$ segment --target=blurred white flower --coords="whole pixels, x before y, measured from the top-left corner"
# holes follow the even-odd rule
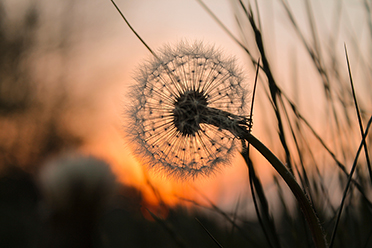
[[[80,209],[85,207],[98,210],[103,206],[114,191],[116,185],[115,178],[108,164],[93,157],[74,154],[68,154],[48,162],[43,168],[40,174],[40,187],[48,207],[54,212],[73,211],[73,208],[77,207]]]

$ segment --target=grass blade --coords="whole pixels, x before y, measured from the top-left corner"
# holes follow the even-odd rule
[[[216,22],[234,41],[235,42],[245,51],[250,58],[253,64],[255,65],[256,63],[256,61],[251,53],[246,46],[235,37],[232,33],[219,19],[208,7],[202,0],[197,0],[199,3],[207,12]]]
[[[200,225],[207,233],[216,244],[221,248],[223,248],[223,247],[217,240],[209,231],[196,217],[195,219]]]
[[[293,176],[288,170],[286,166],[282,164],[282,163],[265,145],[261,143],[258,139],[248,132],[246,132],[243,138],[258,150],[269,162],[280,175],[285,182],[291,190],[293,194],[296,198],[299,205],[302,211],[310,229],[314,243],[317,248],[328,248],[324,233],[321,226],[318,218],[308,199],[298,184]]]
[[[111,0],[111,1],[123,19],[131,30],[142,43],[150,52],[154,57],[158,58],[156,54],[155,53],[140,36],[134,29],[130,24],[114,1],[115,0]]]
[[[164,220],[160,218],[153,213],[148,209],[146,207],[146,209],[155,221],[161,225],[164,229],[164,230],[168,232],[171,237],[175,242],[178,246],[178,247],[187,248],[187,246],[184,241],[180,236],[174,229],[171,225]]]
[[[270,247],[281,247],[277,233],[275,227],[274,222],[269,212],[268,202],[263,190],[262,185],[259,179],[256,174],[251,160],[249,157],[249,145],[243,148],[242,155],[248,167],[249,173],[249,180],[252,197],[254,204],[258,220],[262,228],[262,230]],[[260,204],[259,205],[257,199],[258,199]],[[256,192],[258,197],[256,197]]]
[[[356,110],[358,118],[359,126],[362,138],[362,140],[364,148],[365,155],[371,182],[372,184],[372,171],[370,162],[369,158],[369,154],[366,141],[365,142],[365,137],[363,134],[363,130],[364,130],[361,116],[359,108],[356,97],[353,81],[351,73],[350,64],[348,55],[346,45],[344,45],[346,58],[347,62],[348,69],[350,82],[351,86],[354,103]]]
[[[249,123],[249,132],[251,131],[252,127],[253,110],[254,106],[256,92],[258,77],[260,65],[260,57],[257,62],[257,67],[256,71],[254,84],[253,89],[251,105],[250,114],[250,122],[252,123]]]
[[[335,225],[333,230],[329,248],[332,248],[332,246],[334,243],[335,238],[340,219],[342,212],[343,208],[346,198],[354,172],[356,168],[357,163],[361,150],[364,145],[363,144],[364,142],[362,141],[359,147],[354,160],[349,176],[343,195],[337,217]],[[372,122],[372,115],[367,125],[365,132],[363,133],[363,137],[366,137],[368,133],[370,126]]]

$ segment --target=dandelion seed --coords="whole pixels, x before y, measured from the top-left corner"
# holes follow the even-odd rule
[[[168,46],[161,50],[157,57],[142,65],[137,74],[136,83],[131,92],[131,101],[133,105],[129,111],[130,115],[129,136],[138,146],[138,152],[153,169],[163,171],[167,174],[181,178],[185,178],[211,174],[222,165],[227,164],[238,147],[238,136],[234,129],[237,123],[245,124],[247,119],[243,117],[247,104],[246,99],[248,91],[244,88],[242,73],[237,67],[233,59],[227,59],[222,56],[221,52],[212,47],[205,46],[200,42],[190,44],[183,42],[174,48]]]

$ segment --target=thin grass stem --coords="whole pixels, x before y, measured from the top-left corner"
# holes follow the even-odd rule
[[[178,246],[178,247],[187,248],[189,248],[188,247],[183,239],[174,229],[171,225],[161,218],[156,215],[148,209],[146,207],[146,209],[153,219],[163,227],[165,231],[169,232],[168,233]]]
[[[124,15],[114,1],[115,0],[111,0],[111,1],[123,19],[131,30],[142,43],[150,52],[152,55],[158,59],[158,56],[156,54],[147,44],[141,37],[134,29],[128,21]]]
[[[249,115],[251,119],[251,122],[253,117],[253,112],[255,99],[257,84],[259,71],[260,65],[260,57],[257,62],[257,67],[255,77],[253,89],[252,98],[250,113],[250,115]],[[249,132],[251,131],[252,127],[252,123],[250,123],[249,128]]]
[[[222,216],[225,219],[233,226],[237,229],[243,238],[248,242],[255,247],[257,246],[258,248],[259,244],[258,244],[255,239],[250,239],[251,236],[246,234],[246,232],[237,224],[235,220],[231,218],[228,214],[215,205],[210,199],[203,194],[202,195],[201,191],[194,188],[195,192],[200,194],[211,206],[212,207],[207,207],[193,200],[188,199],[184,198],[179,198],[181,199],[188,202],[192,203],[196,206],[197,206],[208,209],[208,210],[212,210],[216,212]]]
[[[367,165],[370,177],[371,182],[372,184],[372,173],[371,164],[369,158],[369,154],[366,141],[365,142],[365,137],[363,134],[363,130],[364,130],[361,116],[357,100],[354,87],[351,71],[350,65],[346,44],[344,44],[345,53],[346,57],[349,75],[350,83],[351,86],[354,103],[356,110],[357,113],[359,126],[362,138],[363,145],[366,158]]]
[[[212,240],[219,246],[217,247],[223,248],[223,247],[217,240],[209,231],[201,222],[198,218],[195,218],[195,219],[200,225],[207,233]]]
[[[246,141],[242,139],[242,145],[243,149],[241,153],[245,161],[248,168],[249,174],[249,180],[252,197],[257,217],[260,224],[263,232],[270,247],[280,247],[280,243],[276,232],[274,223],[269,213],[267,200],[261,185],[260,181],[255,172],[252,162],[249,157],[249,142],[246,146]],[[256,71],[254,84],[253,88],[252,101],[250,112],[250,119],[252,122],[253,111],[254,107],[254,103],[256,92],[258,76],[260,65],[260,58],[257,62],[257,67]],[[261,207],[262,217],[260,212],[256,195],[256,191]],[[252,125],[251,122],[248,126],[248,132],[251,132]],[[266,228],[267,225],[269,228],[269,232]]]
[[[317,133],[304,116],[299,112],[294,103],[291,102],[287,96],[283,93],[283,95],[291,106],[292,110],[297,117],[307,126],[315,137],[320,143],[323,147],[333,159],[336,163],[337,165],[346,176],[349,177],[349,173],[347,171],[345,166],[338,160],[336,156],[331,150],[325,143],[318,133]],[[366,196],[363,190],[363,188],[358,182],[353,179],[352,180],[353,184],[356,186],[359,191],[370,208],[372,208],[372,204],[368,198]]]
[[[267,200],[265,196],[263,191],[262,186],[254,170],[253,164],[249,157],[249,142],[247,147],[245,144],[246,140],[242,140],[243,148],[242,155],[245,161],[248,168],[249,174],[249,180],[252,197],[257,217],[263,232],[270,247],[273,248],[275,243],[275,247],[280,247],[279,239],[278,239],[274,224],[269,212]],[[257,195],[260,202],[262,217],[261,214],[256,195],[257,190]],[[266,226],[268,226],[268,231]]]
[[[342,212],[343,208],[346,198],[351,182],[353,175],[355,171],[358,159],[363,146],[364,146],[364,142],[363,141],[364,139],[367,135],[372,122],[372,115],[368,122],[365,132],[363,134],[363,139],[360,144],[355,157],[350,173],[348,179],[343,195],[339,209],[336,221],[332,234],[329,248],[332,248],[335,238],[340,219]]]
[[[248,54],[253,64],[255,64],[255,60],[250,52],[247,47],[242,44],[232,33],[221,21],[208,7],[202,0],[197,0],[197,1],[217,23],[238,45]]]

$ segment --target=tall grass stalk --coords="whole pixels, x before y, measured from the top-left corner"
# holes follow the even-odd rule
[[[357,100],[352,76],[351,71],[349,59],[347,51],[346,44],[345,43],[344,49],[345,47],[345,52],[348,70],[350,82],[352,93],[353,98],[357,115],[360,132],[362,137],[362,141],[364,149],[367,165],[371,182],[372,184],[372,172],[371,165],[369,157],[369,154],[366,141],[365,139],[365,135],[363,134],[363,130],[364,130],[361,116],[359,106]]]
[[[195,218],[195,219],[200,225],[207,233],[208,235],[214,242],[218,247],[223,248],[223,247],[218,241],[209,231],[202,223],[198,218]]]
[[[274,221],[272,217],[269,212],[268,202],[266,197],[260,180],[256,174],[253,164],[249,156],[249,152],[250,144],[242,140],[242,145],[243,149],[241,154],[245,161],[248,168],[249,174],[249,180],[251,192],[252,197],[256,212],[257,217],[267,241],[270,247],[281,247],[275,227]],[[253,112],[257,86],[258,77],[260,65],[260,58],[257,62],[257,66],[254,83],[252,96],[252,100],[250,112],[251,120],[253,116]],[[251,132],[252,126],[250,124],[247,131]]]
[[[311,200],[317,193],[312,191],[313,186],[310,183],[307,170],[305,169],[298,137],[304,137],[300,130],[296,133],[291,124],[288,113],[287,108],[294,114],[296,125],[299,128],[301,124],[305,124],[314,136],[331,156],[343,173],[348,179],[348,188],[351,182],[356,186],[366,204],[371,208],[371,203],[366,194],[366,188],[363,186],[348,173],[346,167],[332,150],[299,111],[296,104],[290,100],[290,99],[277,83],[271,71],[264,47],[263,38],[261,34],[262,26],[260,20],[258,6],[256,1],[256,18],[254,17],[250,2],[246,6],[241,0],[235,4],[239,6],[242,14],[236,12],[235,17],[237,25],[241,33],[241,36],[245,43],[240,42],[205,4],[201,0],[197,0],[201,5],[233,40],[245,50],[253,65],[255,65],[252,51],[246,44],[250,42],[259,53],[262,58],[263,64],[262,68],[267,77],[268,87],[270,94],[267,94],[271,103],[276,117],[279,133],[279,137],[287,159],[294,155],[288,153],[285,136],[283,130],[282,118],[286,118],[286,122],[290,131],[300,162],[300,170],[295,166],[293,167],[297,176],[302,184],[303,189]],[[333,137],[338,137],[341,133],[345,133],[341,127],[341,121],[342,117],[337,109],[337,104],[341,105],[345,114],[343,117],[351,129],[351,118],[350,113],[347,109],[346,100],[335,94],[336,85],[332,84],[331,77],[335,77],[339,81],[337,86],[341,85],[340,91],[345,93],[346,83],[341,79],[334,50],[335,46],[332,43],[329,55],[333,61],[331,69],[327,67],[325,61],[325,57],[322,53],[321,43],[310,1],[304,1],[312,40],[310,41],[306,39],[304,34],[297,23],[294,15],[286,0],[281,0],[282,5],[292,26],[310,57],[320,77],[323,87],[327,105],[326,109],[333,118],[334,127],[330,132]],[[322,176],[317,168],[319,178],[319,182],[314,182],[321,187],[325,197],[331,210],[334,209],[324,188]],[[246,19],[252,33],[255,37],[255,41],[252,43],[247,34],[247,27],[243,25]],[[337,143],[345,159],[348,153],[345,146]],[[358,120],[361,132],[363,137],[363,130],[361,116],[362,115],[358,114]],[[356,99],[355,92],[352,85],[354,105],[359,113]],[[369,158],[366,154],[367,167],[370,172]],[[340,20],[340,15],[338,15],[335,20],[334,27]],[[336,42],[335,36],[330,36],[330,42]],[[348,60],[349,77],[352,84],[351,73]],[[368,154],[367,143],[365,142],[365,153]],[[343,201],[338,212],[340,214],[344,201]],[[339,10],[342,4],[337,4]],[[279,113],[282,109],[284,116]],[[277,105],[276,98],[281,105]],[[367,3],[367,12],[370,10]],[[308,143],[302,138],[303,142]],[[308,149],[311,155],[311,149]]]
[[[293,13],[290,9],[287,1],[283,0],[281,2],[287,16],[295,32],[298,36],[318,73],[324,90],[329,117],[333,117],[334,128],[330,130],[333,137],[344,136],[340,134],[349,134],[341,129],[342,124],[341,121],[342,116],[348,125],[348,129],[352,129],[351,120],[351,111],[349,111],[347,101],[349,98],[344,99],[347,86],[340,76],[341,73],[338,68],[333,48],[329,55],[332,59],[333,63],[331,68],[328,68],[325,63],[325,57],[322,53],[322,49],[310,1],[305,1],[305,5],[312,41],[307,40],[296,21]],[[300,133],[294,133],[286,109],[285,101],[294,115],[296,123],[301,124],[305,124],[327,152],[328,152],[346,177],[348,182],[344,194],[342,202],[336,215],[337,219],[331,240],[333,245],[335,234],[335,230],[338,226],[342,209],[345,203],[346,192],[352,182],[360,192],[363,202],[367,204],[369,209],[366,211],[371,211],[371,203],[366,194],[368,188],[353,178],[354,168],[348,173],[346,167],[321,137],[303,116],[299,111],[297,107],[281,89],[277,84],[278,91],[280,89],[279,99],[281,99],[281,106],[287,119],[288,127],[292,134],[292,139],[298,151],[298,155],[300,159],[300,164],[302,171],[296,169],[297,175],[307,188],[309,197],[312,198],[318,193],[309,191],[314,187],[307,183],[307,173],[303,166],[302,156],[298,146],[298,136],[303,135]],[[261,47],[263,47],[262,38],[257,39],[257,29],[250,5],[249,3],[247,8],[240,0],[239,3],[242,14],[236,13],[237,24],[242,32],[243,20],[247,19],[253,34],[256,36],[255,43],[255,48],[260,52],[260,56],[264,56]],[[366,164],[370,173],[370,166],[366,138],[367,130],[363,135],[362,116],[358,114],[358,120],[362,138],[362,144],[365,144]],[[352,97],[354,101],[354,106],[359,114],[359,108],[356,99],[354,87],[352,81],[350,66],[347,55],[349,78],[352,89]],[[345,160],[348,153],[345,146],[339,142],[334,145],[339,146]],[[318,172],[319,182],[315,182],[316,178],[313,178],[315,185],[322,185],[322,175]],[[340,91],[344,94],[342,97],[335,91],[336,87],[340,87]],[[342,106],[343,117],[337,109],[338,104]],[[337,78],[336,84],[332,83],[331,77]],[[241,34],[247,41],[246,30]],[[331,36],[330,42],[335,42],[336,38]],[[270,75],[267,76],[270,89]],[[334,209],[331,202],[329,203],[330,209]],[[334,43],[330,47],[335,48]],[[355,160],[353,166],[357,166]],[[273,100],[271,97],[270,101],[272,104]],[[277,127],[280,129],[280,122]],[[327,201],[330,201],[328,196]],[[339,15],[336,20],[340,18]],[[257,11],[257,17],[259,12]]]
[[[357,101],[355,94],[354,86],[351,72],[349,59],[347,51],[346,45],[344,46],[349,76],[350,82],[356,110],[358,118],[359,126],[361,130],[362,140],[359,146],[359,148],[354,159],[354,161],[349,174],[348,179],[343,195],[337,215],[335,225],[333,229],[330,244],[330,248],[332,248],[334,243],[337,231],[341,216],[345,203],[346,197],[349,191],[351,181],[355,171],[360,153],[363,146],[365,153],[367,165],[369,172],[371,172],[368,149],[367,148],[366,139],[372,120],[372,116],[367,124],[366,130],[363,132],[363,126],[359,109]],[[369,174],[372,183],[371,174]]]
[[[369,129],[372,123],[372,116],[371,116],[367,124],[366,130],[363,134],[363,138],[360,144],[356,154],[348,179],[343,195],[340,205],[337,215],[335,225],[333,229],[330,244],[330,248],[333,247],[334,242],[335,240],[337,229],[339,225],[339,223],[344,206],[347,194],[348,194],[353,175],[357,166],[358,159],[361,151],[364,146],[365,140],[365,138],[369,132]]]

